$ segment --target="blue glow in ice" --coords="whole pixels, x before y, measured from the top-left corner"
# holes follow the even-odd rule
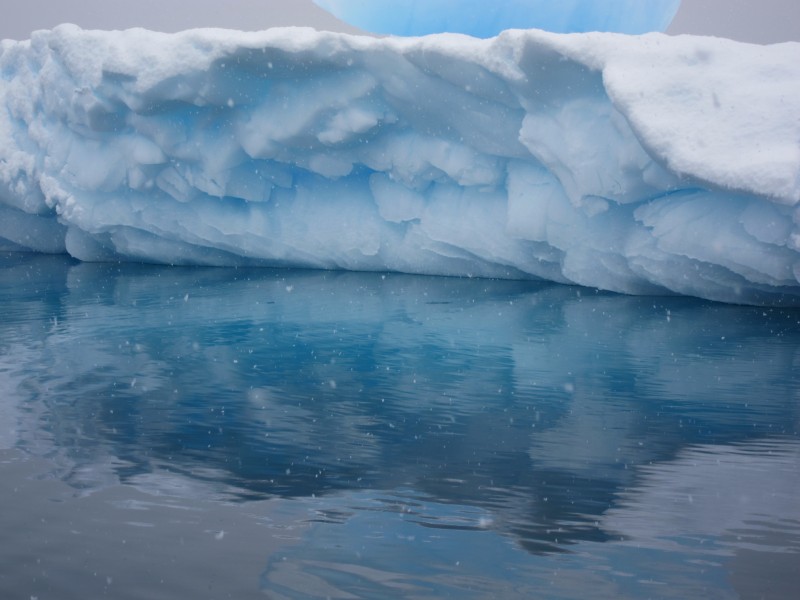
[[[446,32],[464,33],[478,37],[491,37],[506,29],[533,28],[562,33],[601,31],[634,34],[666,30],[680,6],[680,0],[509,0],[494,2],[483,0],[410,0],[405,2],[396,0],[313,0],[320,6],[351,25],[376,33],[412,36]]]
[[[249,33],[202,29],[171,35],[143,31],[96,32],[65,26],[35,33],[29,42],[0,42],[0,249],[66,252],[83,261],[140,261],[171,264],[262,265],[464,276],[547,279],[633,294],[677,293],[733,302],[798,302],[800,293],[800,43],[756,46],[715,38],[589,34],[561,35],[535,30],[509,31],[489,40],[453,35],[379,39],[291,28]]]

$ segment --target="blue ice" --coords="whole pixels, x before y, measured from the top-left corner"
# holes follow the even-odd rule
[[[501,2],[489,2],[485,0],[410,0],[405,2],[394,0],[314,0],[316,4],[332,13],[345,22],[370,32],[408,36],[414,36],[445,32],[463,33],[482,38],[491,37],[506,29],[533,28],[562,33],[601,31],[634,34],[666,30],[680,6],[680,0],[507,0]]]
[[[138,261],[169,264],[258,265],[550,280],[633,294],[676,293],[732,302],[799,302],[800,291],[800,43],[756,46],[716,38],[590,34],[561,35],[537,30],[513,30],[491,39],[452,35],[376,38],[291,28],[249,33],[199,29],[172,35],[143,31],[99,32],[64,26],[35,33],[30,41],[0,43],[0,249],[67,253],[83,261]]]

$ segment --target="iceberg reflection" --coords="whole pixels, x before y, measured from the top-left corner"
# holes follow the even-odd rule
[[[207,497],[236,503],[283,498],[310,523],[291,566],[270,562],[261,583],[271,587],[280,570],[285,594],[309,568],[322,583],[336,580],[344,564],[329,569],[334,550],[369,548],[374,576],[390,564],[399,539],[445,539],[426,564],[431,565],[462,543],[475,544],[475,565],[484,551],[509,553],[505,564],[533,570],[548,556],[599,542],[612,547],[604,562],[636,546],[661,554],[703,538],[722,551],[720,561],[745,550],[800,552],[800,513],[795,504],[800,482],[796,469],[800,423],[800,312],[792,310],[726,306],[688,298],[627,297],[535,282],[434,278],[386,274],[248,269],[176,268],[135,265],[73,263],[63,258],[4,254],[0,274],[4,318],[0,324],[0,380],[4,393],[2,414],[14,421],[0,441],[51,461],[60,478],[87,494],[118,484],[173,497]],[[427,586],[445,570],[399,577],[396,585]],[[430,546],[414,543],[417,567]],[[740,501],[750,490],[761,494],[745,507]],[[782,527],[785,534],[773,544],[768,534]]]

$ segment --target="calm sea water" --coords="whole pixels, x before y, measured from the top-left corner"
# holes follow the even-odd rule
[[[726,306],[684,298],[633,298],[547,284],[373,274],[81,264],[62,258],[5,253],[0,264],[0,599],[172,598],[794,598],[800,581],[800,310]]]

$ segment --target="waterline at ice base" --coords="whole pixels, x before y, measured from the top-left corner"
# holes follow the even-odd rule
[[[182,265],[256,265],[548,280],[631,294],[682,294],[735,303],[800,303],[800,43],[759,46],[706,37],[597,33],[563,35],[535,30],[507,31],[487,40],[456,34],[380,39],[291,28],[252,33],[202,29],[170,35],[137,30],[117,32],[85,31],[69,25],[0,44],[0,249],[69,254],[83,261],[138,261]]]

